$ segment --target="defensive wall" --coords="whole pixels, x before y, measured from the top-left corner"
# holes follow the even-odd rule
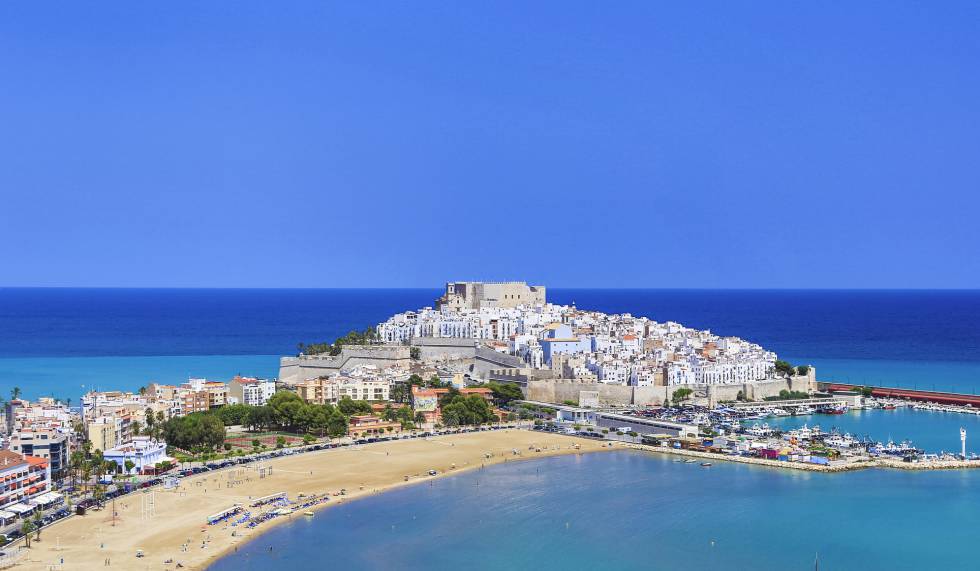
[[[415,337],[410,340],[411,346],[419,349],[421,360],[433,361],[461,359],[469,359],[474,357],[477,344],[475,339],[467,338]]]
[[[339,356],[319,355],[292,357],[281,357],[280,364],[279,378],[281,382],[289,384],[321,376],[328,376],[337,374],[340,370],[354,367],[358,365],[374,365],[381,368],[410,363],[410,347],[399,345],[366,345],[364,346],[344,346]]]
[[[578,403],[582,392],[598,392],[599,406],[650,405],[661,405],[675,391],[682,388],[690,388],[693,392],[692,397],[695,402],[714,406],[723,401],[735,401],[740,395],[747,400],[762,400],[767,397],[778,396],[781,390],[798,391],[809,393],[816,389],[815,370],[811,367],[810,372],[806,375],[755,382],[727,385],[685,385],[636,387],[595,382],[584,382],[566,379],[530,379],[525,376],[526,382],[523,386],[527,400],[557,403],[570,401]],[[520,377],[519,373],[511,377],[518,385]],[[500,380],[509,380],[505,375],[500,375]]]

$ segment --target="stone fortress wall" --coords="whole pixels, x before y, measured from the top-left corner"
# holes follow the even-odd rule
[[[714,406],[723,401],[735,401],[740,391],[746,400],[760,401],[768,397],[776,396],[783,390],[798,391],[810,393],[816,390],[816,370],[812,367],[807,375],[730,385],[687,385],[635,387],[623,385],[614,385],[597,382],[583,382],[566,379],[550,379],[530,377],[517,372],[509,375],[503,371],[491,376],[501,381],[521,384],[528,400],[559,403],[567,401],[579,402],[582,391],[598,392],[600,405],[604,406],[649,405],[661,405],[677,389],[688,388],[693,390],[693,402]]]
[[[409,346],[393,345],[365,345],[363,346],[346,346],[342,348],[341,354],[336,356],[320,355],[294,357],[280,357],[279,380],[287,385],[312,378],[335,375],[342,369],[346,369],[359,365],[375,365],[381,368],[410,363],[410,350]]]

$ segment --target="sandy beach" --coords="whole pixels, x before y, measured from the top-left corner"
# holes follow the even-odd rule
[[[347,496],[335,497],[318,507],[327,507],[399,486],[410,485],[431,479],[427,471],[436,469],[441,477],[494,464],[564,454],[572,454],[622,448],[590,440],[514,429],[388,442],[362,446],[355,449],[341,448],[280,458],[261,464],[272,469],[271,475],[261,478],[255,465],[226,469],[183,479],[178,490],[155,489],[155,516],[142,518],[143,493],[130,494],[116,501],[117,518],[113,525],[111,506],[63,521],[43,530],[40,542],[34,541],[15,569],[45,569],[84,570],[97,568],[175,570],[179,562],[183,569],[204,569],[215,559],[275,525],[303,516],[301,512],[273,519],[251,530],[240,526],[233,528],[225,523],[212,526],[206,525],[206,518],[237,503],[247,507],[251,499],[286,491],[293,500],[300,494],[332,494],[346,488]],[[146,557],[136,558],[137,550],[142,550]],[[255,508],[253,514],[269,508]]]

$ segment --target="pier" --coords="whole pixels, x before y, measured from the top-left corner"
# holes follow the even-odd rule
[[[870,387],[872,396],[878,398],[889,398],[974,407],[980,407],[980,396],[958,393],[883,387]],[[830,382],[821,384],[821,388],[829,392],[861,391],[865,386],[843,383]]]
[[[810,406],[815,407],[823,405],[849,404],[848,400],[840,397],[825,397],[821,398],[799,399],[765,401],[737,402],[723,404],[725,408],[740,410],[757,411],[776,408],[804,406]]]

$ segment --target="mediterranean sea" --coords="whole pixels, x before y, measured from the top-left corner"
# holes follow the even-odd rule
[[[47,395],[73,399],[90,387],[134,389],[151,381],[178,382],[190,376],[223,379],[236,375],[276,376],[279,355],[295,353],[297,342],[329,341],[349,331],[373,325],[395,313],[433,304],[439,289],[78,289],[0,288],[0,390],[4,394],[17,385],[28,398]],[[810,290],[710,290],[566,289],[549,289],[549,300],[607,312],[625,312],[743,337],[770,348],[789,361],[816,365],[819,379],[972,392],[980,388],[980,291]]]
[[[210,571],[236,571],[317,568],[329,561],[330,568],[369,570],[407,569],[668,570],[693,569],[812,570],[818,557],[820,570],[883,570],[976,569],[976,550],[971,537],[980,524],[980,472],[974,470],[922,472],[874,469],[840,474],[813,473],[720,462],[708,468],[676,462],[669,456],[627,451],[558,457],[504,464],[385,493],[321,510],[312,518],[299,518],[270,530],[209,567]]]
[[[841,474],[822,474],[716,462],[709,469],[646,453],[616,452],[519,462],[445,478],[341,505],[273,529],[214,565],[213,570],[315,567],[326,559],[333,566],[355,569],[520,569],[812,569],[818,553],[821,569],[975,569],[971,535],[980,523],[980,471],[909,472],[875,469]],[[329,341],[349,331],[373,325],[395,313],[432,304],[440,290],[242,290],[0,289],[0,396],[19,386],[27,398],[48,395],[74,399],[90,388],[134,390],[150,381],[179,382],[188,377],[276,376],[279,355],[295,353],[297,342]],[[980,387],[980,291],[856,291],[582,290],[550,289],[549,300],[607,312],[627,312],[746,338],[764,345],[794,363],[816,365],[819,379],[973,392]],[[807,421],[880,440],[909,438],[930,451],[957,449],[959,425],[967,426],[970,451],[978,417],[900,410],[856,412],[841,416],[779,419],[787,427]]]

